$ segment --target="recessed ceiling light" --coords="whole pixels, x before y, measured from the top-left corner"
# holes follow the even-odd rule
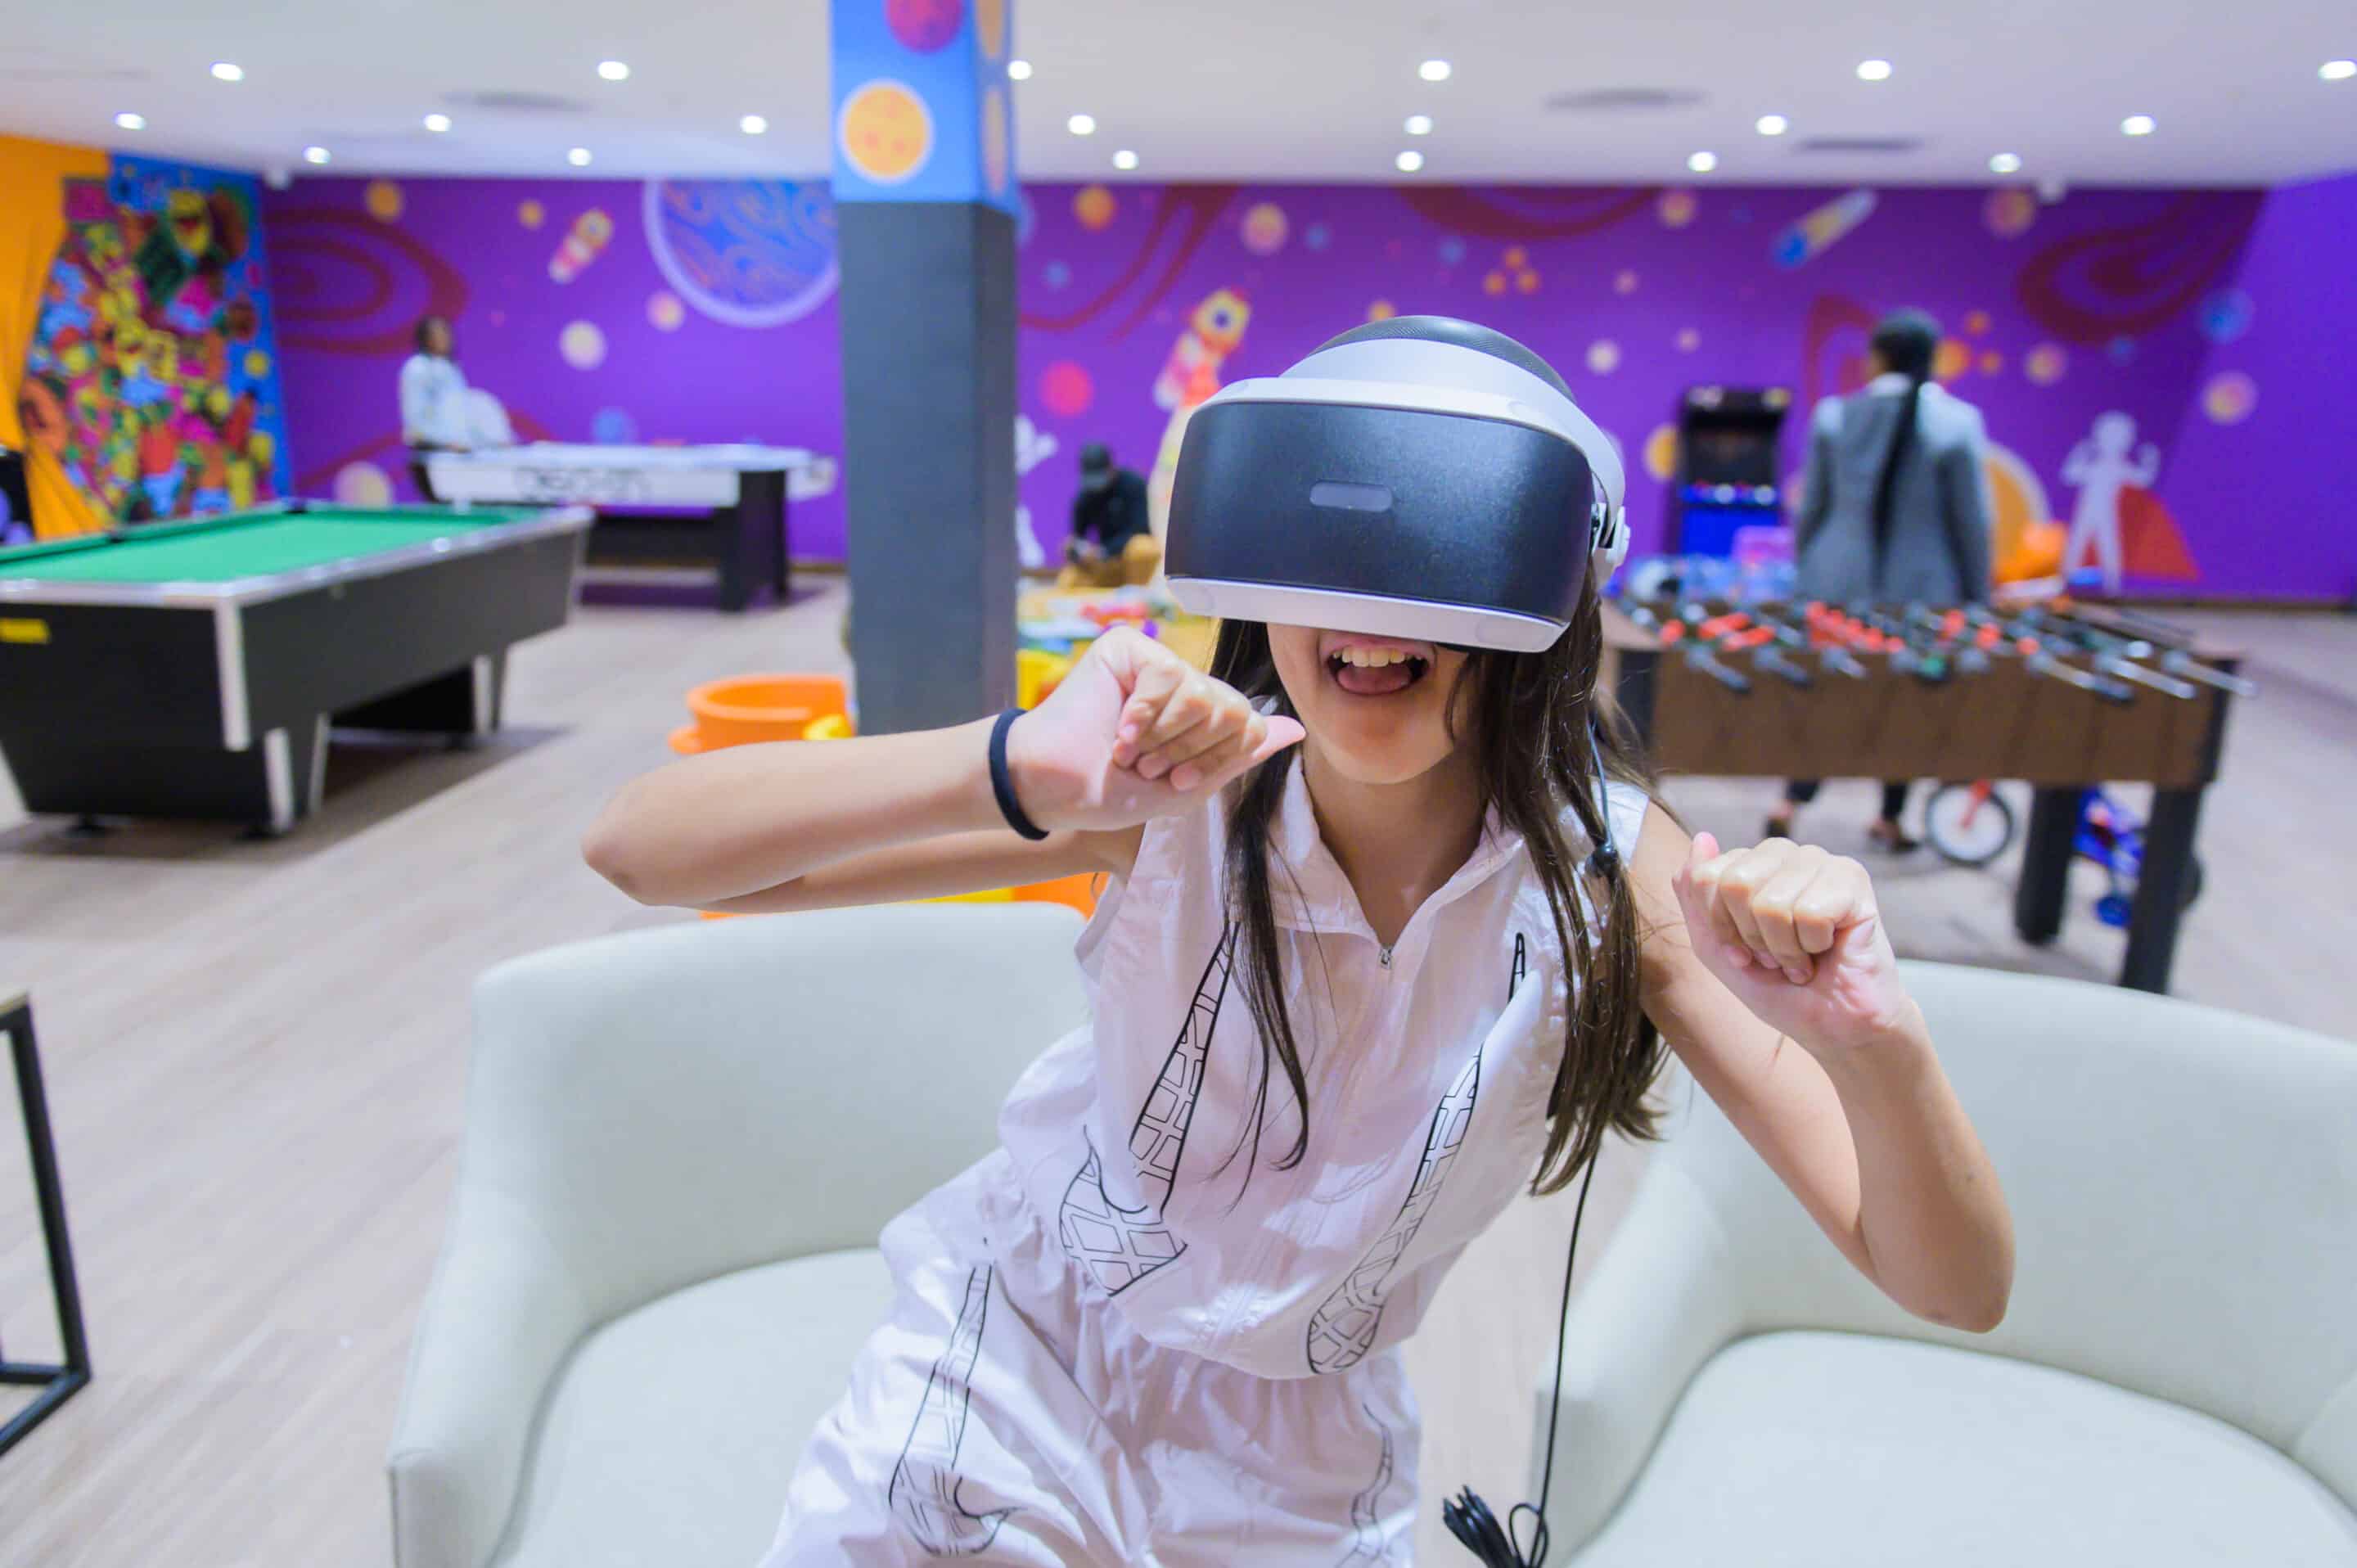
[[[1767,136],[1776,136],[1783,134],[1789,128],[1790,123],[1786,116],[1775,113],[1762,114],[1755,123],[1755,127],[1759,134]]]
[[[1029,80],[1034,72],[1030,62],[1022,59],[1014,59],[1009,61],[1006,68],[1006,74],[1012,80],[1019,81]]]
[[[765,134],[770,127],[767,119],[763,115],[748,113],[739,118],[739,128],[742,133],[748,135],[759,135]]]
[[[330,153],[325,146],[311,145],[305,148],[303,156],[306,162],[314,165],[327,165],[330,160]]]
[[[226,82],[237,82],[243,81],[244,73],[242,68],[231,62],[221,61],[211,64],[210,74],[214,79]]]
[[[1077,136],[1087,136],[1094,134],[1097,127],[1092,116],[1083,112],[1070,116],[1067,123],[1070,133]]]
[[[2125,118],[2121,124],[2122,133],[2131,136],[2141,136],[2152,134],[2158,124],[2150,115],[2136,114]]]
[[[607,81],[618,82],[627,80],[630,75],[630,68],[623,61],[609,59],[599,63],[597,73]]]
[[[1718,157],[1713,151],[1702,150],[1691,154],[1686,161],[1687,167],[1695,173],[1706,174],[1716,169],[1718,164]]]
[[[591,163],[592,156],[588,148],[576,146],[569,150],[566,156],[568,163],[574,166],[586,166]]]
[[[1421,170],[1425,162],[1424,155],[1417,151],[1411,149],[1400,152],[1395,158],[1395,166],[1400,172],[1414,173]]]
[[[2007,175],[2018,172],[2022,166],[2022,159],[2017,155],[2010,153],[1998,153],[1989,159],[1989,167],[1994,174]]]
[[[1420,136],[1431,134],[1435,124],[1429,115],[1415,114],[1408,117],[1405,123],[1405,131],[1411,135]]]
[[[1448,80],[1452,73],[1451,63],[1445,59],[1434,59],[1423,61],[1419,68],[1419,75],[1425,81],[1437,82]]]
[[[1113,157],[1114,166],[1119,170],[1129,171],[1136,169],[1139,165],[1139,156],[1134,150],[1123,149],[1115,152]]]
[[[2357,78],[2357,59],[2338,59],[2326,61],[2319,69],[2319,73],[2321,79],[2328,81],[2338,81]]]
[[[449,132],[453,124],[449,117],[438,113],[425,114],[423,122],[425,128],[433,133],[438,134]]]
[[[1880,59],[1868,59],[1860,62],[1856,69],[1857,78],[1868,81],[1880,81],[1888,80],[1891,76],[1893,68],[1889,60]]]
[[[125,112],[115,114],[113,124],[119,128],[129,131],[137,131],[145,128],[146,123],[142,115],[135,113]]]

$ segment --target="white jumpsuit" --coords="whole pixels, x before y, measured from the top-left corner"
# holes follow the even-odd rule
[[[1252,1133],[1265,1071],[1222,896],[1224,821],[1219,808],[1149,824],[1132,875],[1111,887],[1078,946],[1094,1022],[1052,1047],[1017,1083],[1001,1114],[1002,1148],[896,1219],[883,1233],[897,1300],[802,1455],[767,1568],[933,1563],[1317,1568],[1408,1562],[1416,1502],[1417,1420],[1396,1347],[1415,1326],[1449,1264],[1535,1173],[1565,1024],[1566,983],[1544,891],[1520,838],[1493,819],[1471,858],[1383,950],[1318,832],[1297,766],[1271,832],[1275,908],[1312,1115],[1307,1157],[1278,1169],[1300,1126],[1289,1086],[1272,1059],[1257,1161]],[[1610,827],[1624,854],[1634,849],[1645,798],[1618,785],[1609,791]]]

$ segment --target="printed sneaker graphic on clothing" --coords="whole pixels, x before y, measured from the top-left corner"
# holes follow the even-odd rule
[[[971,1377],[978,1358],[994,1271],[984,1266],[969,1273],[963,1302],[946,1348],[932,1368],[920,1409],[889,1484],[887,1497],[893,1513],[927,1551],[938,1556],[973,1555],[989,1548],[1011,1508],[976,1514],[958,1500],[963,1480],[956,1468],[972,1399]]]
[[[1143,1205],[1134,1211],[1118,1208],[1106,1193],[1099,1154],[1092,1143],[1087,1159],[1068,1187],[1060,1208],[1060,1234],[1068,1253],[1082,1261],[1106,1292],[1116,1294],[1180,1255],[1186,1249],[1164,1223],[1164,1210],[1172,1191],[1202,1082],[1208,1048],[1230,979],[1235,933],[1232,922],[1225,926],[1196,991],[1187,1017],[1134,1127],[1131,1141]]]
[[[1356,1365],[1374,1345],[1392,1274],[1438,1197],[1469,1128],[1479,1092],[1482,1053],[1478,1048],[1437,1106],[1410,1191],[1396,1219],[1312,1316],[1307,1334],[1307,1354],[1311,1371],[1320,1374],[1338,1372]],[[1527,971],[1524,939],[1517,933],[1507,995],[1510,1002]]]

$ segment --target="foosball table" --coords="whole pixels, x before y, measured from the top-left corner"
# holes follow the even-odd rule
[[[2199,874],[2192,849],[2205,789],[2216,776],[2232,700],[2252,693],[2234,651],[2207,645],[2186,628],[2117,608],[2056,602],[2028,608],[1738,604],[1670,599],[1607,603],[1605,680],[1663,773],[1706,776],[2027,781],[2034,790],[2015,901],[2015,928],[2029,942],[2050,942],[2062,929],[2068,874],[2090,793],[2105,781],[2151,783],[2155,796],[2126,910],[2127,944],[2118,983],[2156,993],[2167,991],[2180,917]]]

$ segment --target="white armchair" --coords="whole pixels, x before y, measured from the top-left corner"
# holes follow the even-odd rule
[[[2008,1193],[2018,1225],[2018,1280],[2007,1320],[1986,1337],[1945,1331],[1910,1317],[1856,1276],[1706,1099],[1688,1090],[1625,1221],[1574,1307],[1553,1494],[1555,1562],[1597,1568],[1744,1563],[1834,1567],[2357,1565],[2357,1046],[2207,1008],[2111,988],[1918,963],[1908,973]]]
[[[991,1149],[996,1107],[1025,1064],[1084,1016],[1071,911],[1054,905],[890,908],[668,927],[555,950],[498,967],[479,982],[466,1132],[452,1224],[415,1337],[389,1468],[398,1568],[596,1568],[599,1564],[746,1568],[769,1546],[793,1460],[890,1298],[875,1239],[890,1216]]]

